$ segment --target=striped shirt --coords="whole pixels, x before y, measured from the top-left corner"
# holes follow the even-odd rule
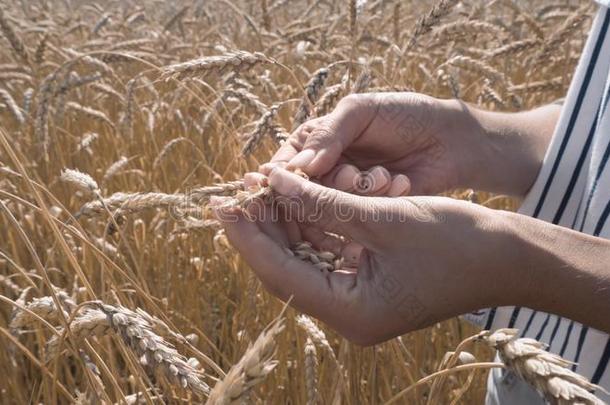
[[[520,209],[520,213],[596,236],[610,239],[610,108],[610,0],[599,0],[600,7],[596,17],[566,98],[552,140],[537,178]],[[531,337],[547,343],[550,351],[578,364],[572,369],[610,391],[610,338],[607,334],[571,320],[554,315],[519,307],[500,307],[488,309],[467,315],[466,318],[488,329],[493,330],[504,327],[518,328],[522,336]],[[610,396],[598,391],[597,396],[610,402]]]

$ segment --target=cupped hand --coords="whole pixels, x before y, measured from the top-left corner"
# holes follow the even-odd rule
[[[293,297],[291,303],[299,309],[325,322],[350,340],[363,345],[373,344],[453,316],[493,304],[493,297],[503,296],[497,290],[506,284],[486,268],[486,260],[492,252],[484,248],[494,241],[484,230],[494,226],[490,210],[467,203],[442,197],[407,197],[393,198],[357,196],[319,185],[280,168],[275,168],[270,174],[269,181],[277,196],[273,205],[256,204],[245,213],[238,209],[217,209],[217,214],[226,230],[227,236],[269,291],[284,300]],[[288,253],[286,249],[299,240],[308,240],[321,250],[328,250],[346,257],[343,267],[333,272],[324,272]]]
[[[299,127],[273,157],[270,162],[260,167],[261,173],[268,175],[275,166],[303,169],[309,176],[319,179],[326,186],[355,194],[372,196],[383,195],[391,196],[435,194],[458,186],[465,172],[471,151],[479,140],[473,122],[467,124],[464,113],[455,102],[441,100],[415,93],[373,93],[351,95],[342,99],[332,113],[306,122]]]

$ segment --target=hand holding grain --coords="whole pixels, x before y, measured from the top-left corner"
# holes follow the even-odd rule
[[[270,173],[269,182],[277,196],[274,205],[263,205],[259,211],[221,210],[217,212],[230,240],[272,293],[285,300],[293,296],[292,303],[300,309],[324,321],[348,338],[360,344],[373,344],[405,332],[426,326],[445,318],[472,310],[485,303],[485,296],[470,293],[484,285],[486,294],[493,295],[494,277],[480,266],[482,255],[479,251],[483,235],[472,223],[486,220],[473,205],[448,198],[434,197],[398,198],[362,197],[321,186],[280,168],[276,168]],[[343,267],[332,272],[321,271],[313,265],[287,253],[287,248],[302,240],[310,241],[317,249],[330,251],[344,257]],[[470,239],[468,246],[462,243],[464,236]]]

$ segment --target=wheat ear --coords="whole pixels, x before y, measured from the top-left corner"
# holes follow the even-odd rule
[[[160,336],[153,332],[154,326],[146,317],[142,316],[142,311],[136,312],[121,306],[114,306],[98,303],[98,308],[108,317],[111,327],[122,339],[127,346],[137,355],[141,364],[161,372],[170,382],[178,385],[200,396],[206,395],[209,391],[208,385],[202,381],[201,373],[188,364],[186,358],[177,352],[173,345],[166,341]]]
[[[305,364],[305,378],[307,398],[307,405],[317,405],[318,403],[317,375],[318,371],[318,363],[316,347],[310,337],[307,337],[304,348]]]
[[[559,405],[576,403],[581,404],[598,405],[605,404],[591,392],[602,389],[569,369],[572,363],[555,354],[546,351],[543,343],[530,338],[518,338],[518,329],[500,329],[484,336],[483,339],[490,347],[495,348],[506,367],[532,386],[550,403]]]
[[[9,22],[5,15],[3,10],[0,8],[0,30],[4,35],[10,44],[14,52],[24,63],[29,64],[29,56],[26,47],[21,39],[15,32],[12,26]]]
[[[252,53],[244,51],[235,51],[220,55],[203,57],[182,63],[171,65],[164,68],[160,80],[166,80],[172,77],[180,80],[192,77],[196,75],[206,75],[212,73],[223,73],[227,70],[237,71],[241,71],[262,63],[272,63],[271,59],[259,52]]]
[[[321,68],[316,71],[305,87],[306,96],[303,97],[293,119],[293,130],[306,121],[311,116],[311,106],[315,104],[324,85],[329,73],[328,68]]]
[[[276,337],[284,328],[282,318],[275,321],[259,335],[254,344],[249,347],[239,362],[232,367],[224,378],[217,383],[211,393],[206,404],[211,405],[240,404],[242,398],[247,395],[252,387],[264,380],[267,375],[274,369],[278,362],[273,359],[276,348]]]

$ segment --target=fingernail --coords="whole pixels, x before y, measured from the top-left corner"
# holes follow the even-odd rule
[[[372,193],[377,191],[387,186],[391,179],[389,172],[385,169],[381,167],[377,166],[372,169],[368,174],[368,175],[372,181],[370,192]]]
[[[269,184],[278,194],[288,197],[295,197],[300,195],[302,182],[307,181],[301,177],[282,168],[277,168],[273,169],[269,176]]]
[[[305,149],[300,152],[291,159],[288,163],[287,168],[303,168],[311,163],[315,156],[315,151],[311,149]]]
[[[333,179],[333,183],[335,187],[339,190],[344,191],[351,191],[360,175],[360,171],[355,167],[351,165],[346,165],[339,169]]]
[[[410,181],[408,177],[404,175],[398,175],[392,180],[392,184],[390,188],[386,194],[391,197],[396,197],[404,195],[408,195],[411,187]]]
[[[253,188],[263,187],[267,185],[268,181],[267,176],[257,172],[253,172],[249,173],[246,173],[243,178],[244,182],[244,186],[246,190]]]

